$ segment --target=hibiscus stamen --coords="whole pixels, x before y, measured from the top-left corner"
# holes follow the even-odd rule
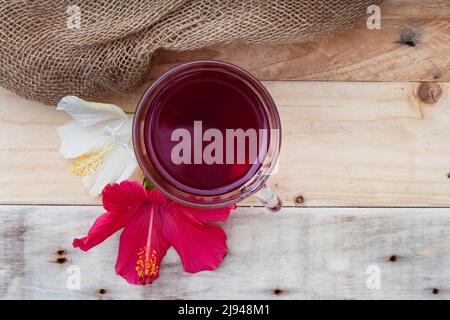
[[[70,166],[70,169],[74,175],[79,176],[85,177],[90,175],[94,173],[100,166],[104,160],[104,155],[112,150],[116,147],[116,144],[110,144],[110,145],[98,151],[94,149],[86,153],[79,156],[73,160]]]
[[[158,276],[159,271],[159,267],[157,263],[156,251],[146,246],[141,248],[138,252],[138,256],[137,265],[135,269],[141,282],[145,282],[146,278],[150,280],[150,282]]]
[[[157,261],[156,252],[151,246],[151,242],[153,226],[154,209],[152,205],[151,209],[149,225],[149,229],[147,237],[146,246],[142,247],[138,252],[138,256],[137,265],[135,269],[140,281],[144,283],[148,283],[146,282],[152,283],[154,279],[156,279],[159,273],[159,267]]]

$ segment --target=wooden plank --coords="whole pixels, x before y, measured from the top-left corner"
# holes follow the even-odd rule
[[[229,253],[218,270],[190,274],[184,273],[178,255],[171,249],[162,264],[160,279],[151,287],[130,286],[113,272],[118,244],[118,234],[86,254],[71,247],[71,238],[83,235],[95,217],[103,211],[100,207],[16,206],[0,206],[0,299],[14,298],[27,299],[215,299],[297,299],[301,298],[344,299],[450,299],[450,280],[448,273],[450,262],[450,214],[449,209],[425,209],[295,208],[286,209],[276,214],[270,213],[261,208],[239,208],[225,225],[228,235]],[[81,290],[70,290],[66,286],[72,266],[78,266],[81,277]],[[380,274],[380,290],[373,284],[374,270]]]
[[[301,194],[307,206],[450,206],[450,131],[448,127],[450,116],[450,83],[440,83],[430,89],[429,85],[416,83],[351,83],[282,81],[264,83],[273,96],[279,108],[283,127],[283,142],[279,170],[270,180],[270,184],[277,190],[286,205],[299,205],[295,199]],[[1,88],[0,98],[0,204],[98,204],[100,200],[90,198],[83,188],[79,177],[72,176],[68,168],[69,163],[58,154],[59,142],[55,128],[69,120],[68,116],[52,107],[25,100]],[[137,92],[124,97],[112,97],[108,99],[132,111],[141,93]],[[425,103],[418,98],[419,87],[423,95],[427,92],[436,92],[431,96],[424,97]],[[258,204],[253,198],[243,203],[247,205]]]
[[[382,30],[368,30],[364,19],[356,27],[341,34],[319,41],[302,44],[262,45],[248,45],[240,44],[216,46],[199,50],[184,52],[162,51],[156,59],[151,74],[153,78],[174,65],[179,63],[196,59],[212,59],[225,60],[241,66],[250,71],[262,80],[326,80],[379,81],[450,81],[450,2],[446,0],[425,1],[421,0],[386,0],[381,4]]]

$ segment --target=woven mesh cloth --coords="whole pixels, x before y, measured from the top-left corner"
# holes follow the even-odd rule
[[[83,97],[92,97],[115,91],[124,92],[143,83],[148,78],[154,56],[158,49],[188,50],[212,45],[237,42],[258,43],[281,43],[310,41],[339,32],[349,27],[366,14],[368,5],[380,3],[379,0],[184,0],[41,0],[37,1],[17,0],[0,0],[0,85],[27,98],[53,104],[63,96],[71,94]]]

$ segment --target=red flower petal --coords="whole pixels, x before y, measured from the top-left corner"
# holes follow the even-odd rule
[[[183,210],[178,206],[171,205],[166,209],[162,208],[163,229],[163,233],[166,238],[174,247],[180,256],[184,267],[184,270],[188,272],[196,272],[204,270],[212,270],[217,268],[223,259],[227,251],[226,242],[226,234],[219,226],[212,224],[206,224],[201,221],[189,213],[191,210],[195,211],[195,208],[184,208]]]
[[[137,213],[126,226],[120,237],[119,253],[116,265],[116,273],[126,279],[129,283],[136,284],[150,284],[159,277],[159,273],[160,263],[170,246],[169,242],[165,239],[162,233],[162,226],[160,210],[164,210],[159,203],[153,202],[147,202],[141,206]]]
[[[87,236],[79,239],[74,239],[73,243],[73,247],[77,248],[78,246],[82,251],[87,251],[93,247],[99,244],[109,237],[117,231],[123,228],[135,214],[135,210],[131,210],[121,215],[119,214],[112,214],[108,212],[105,213],[96,219],[93,225],[88,232]]]
[[[136,182],[125,181],[120,184],[107,185],[102,192],[104,208],[108,211],[96,219],[93,225],[90,229],[87,236],[83,238],[73,240],[73,247],[78,247],[84,251],[86,251],[102,242],[107,238],[126,225],[135,214],[141,203],[145,201],[146,193],[144,189]]]
[[[182,205],[177,203],[173,203],[172,206],[175,207],[177,211],[182,211],[195,217],[201,221],[205,223],[216,221],[226,221],[230,215],[231,211],[236,209],[236,205],[231,205],[226,207],[218,208],[193,208]]]
[[[113,213],[122,214],[145,201],[147,195],[146,190],[142,187],[140,183],[136,181],[129,181],[125,180],[119,184],[110,184],[105,187],[102,192],[102,198],[103,206],[107,212]]]

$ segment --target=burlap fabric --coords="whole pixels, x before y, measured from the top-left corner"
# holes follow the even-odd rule
[[[0,85],[28,98],[52,104],[65,95],[71,94],[83,97],[91,97],[114,91],[126,91],[142,83],[148,76],[155,54],[159,48],[178,50],[188,50],[220,43],[244,42],[251,43],[281,43],[310,41],[344,30],[366,15],[367,6],[381,2],[377,0],[156,0],[42,0],[38,1],[16,0],[0,0]]]

